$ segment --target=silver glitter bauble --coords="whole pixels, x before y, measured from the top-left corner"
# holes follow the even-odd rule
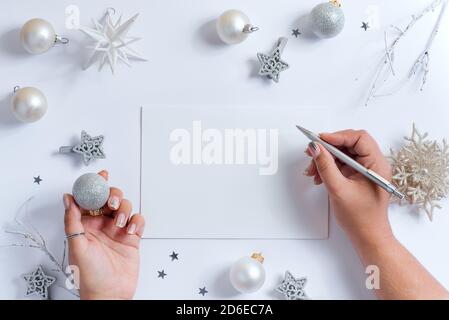
[[[313,8],[311,12],[309,17],[310,21],[310,27],[314,34],[322,38],[330,38],[334,37],[339,34],[342,30],[345,23],[345,19],[343,11],[339,6],[333,3],[321,3]]]
[[[48,21],[41,19],[32,19],[26,22],[23,26],[20,33],[20,38],[22,45],[29,53],[36,54],[44,53],[54,46],[56,39],[56,34],[52,26]]]
[[[106,180],[101,176],[97,174],[93,173],[86,173],[78,178],[75,182],[72,189],[72,193],[75,200],[78,205],[83,209],[92,211],[97,210],[101,208],[105,205],[108,200],[110,191],[109,186]]]
[[[263,259],[260,254],[253,254],[253,257],[244,257],[240,259],[231,267],[230,274],[230,281],[233,287],[238,291],[242,293],[251,293],[256,291],[261,288],[265,281],[265,270],[262,264]]]
[[[46,98],[42,92],[36,88],[30,87],[24,87],[16,90],[11,103],[11,109],[15,117],[19,120],[23,122],[34,122],[42,118],[45,114],[47,110],[47,102]]]

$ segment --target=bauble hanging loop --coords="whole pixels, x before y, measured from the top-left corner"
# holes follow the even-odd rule
[[[263,285],[265,281],[265,270],[262,264],[264,260],[263,256],[259,253],[255,253],[250,257],[244,257],[235,262],[231,268],[230,273],[230,281],[233,287],[238,291],[242,293],[250,293],[255,292],[260,289]]]
[[[310,23],[310,27],[314,34],[321,38],[331,38],[337,36],[342,30],[344,26],[345,22],[345,17],[340,3],[336,0],[333,0],[327,3],[323,3],[319,4],[313,8],[309,16]]]
[[[217,33],[220,39],[227,44],[237,44],[243,42],[247,38],[249,33],[250,34],[260,29],[252,25],[247,15],[242,12],[238,10],[232,9],[233,10],[228,10],[222,13],[218,19],[217,18],[216,27]]]
[[[39,18],[35,18],[28,21],[22,26],[20,33],[20,39],[21,43],[25,50],[32,54],[39,54],[43,53],[47,51],[57,43],[60,44],[66,44],[70,41],[67,38],[61,37],[56,34],[54,29],[52,25],[47,21]]]
[[[14,95],[12,99],[11,106],[11,110],[15,117],[20,121],[24,122],[29,123],[37,121],[42,118],[45,114],[48,108],[47,100],[45,96],[39,89],[32,87],[27,87],[21,88],[18,86],[14,86]]]

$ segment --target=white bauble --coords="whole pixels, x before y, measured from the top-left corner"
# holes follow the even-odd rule
[[[56,39],[56,34],[52,26],[48,21],[41,19],[35,18],[37,19],[32,19],[26,22],[23,26],[20,33],[20,38],[22,45],[29,53],[36,54],[44,53],[54,46]]]
[[[251,26],[249,18],[242,12],[234,9],[226,11],[217,19],[216,26],[217,32],[220,39],[224,42],[228,44],[237,44],[243,42],[248,36],[249,32],[244,30],[248,30]]]
[[[310,25],[311,29],[318,37],[325,38],[329,38],[334,37],[339,34],[342,30],[344,26],[345,22],[345,17],[342,9],[337,5],[333,3],[321,3],[313,8],[309,16],[310,20]]]
[[[13,113],[17,119],[23,122],[34,122],[40,119],[44,116],[46,112],[48,107],[46,98],[44,94],[38,89],[33,87],[25,87],[23,88],[19,88],[15,93],[12,100],[11,107]]]
[[[265,270],[261,262],[253,258],[249,257],[244,257],[235,262],[231,268],[230,273],[230,281],[233,287],[238,291],[244,293],[251,293],[256,291],[260,289],[264,283],[265,279]]]

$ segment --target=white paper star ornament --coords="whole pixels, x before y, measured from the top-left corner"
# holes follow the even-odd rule
[[[131,44],[142,39],[140,38],[128,36],[128,32],[136,20],[139,14],[136,14],[125,22],[123,24],[121,16],[114,22],[109,11],[107,11],[101,21],[93,20],[94,28],[86,27],[80,27],[80,31],[84,33],[94,41],[94,45],[87,47],[93,50],[86,64],[85,69],[89,68],[92,65],[99,60],[99,72],[106,63],[110,66],[111,72],[114,74],[118,60],[123,62],[127,65],[131,67],[130,58],[145,61],[147,60],[130,47]]]

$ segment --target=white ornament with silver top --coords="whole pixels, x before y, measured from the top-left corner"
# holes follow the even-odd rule
[[[55,31],[52,25],[47,21],[43,19],[36,18],[28,21],[22,26],[20,33],[20,39],[21,43],[25,50],[32,54],[40,54],[45,52],[55,45],[55,43],[67,44],[70,41],[66,38],[56,35]]]
[[[16,118],[20,121],[24,122],[29,123],[37,121],[42,118],[45,114],[47,110],[48,106],[46,97],[39,89],[32,87],[27,87],[21,88],[17,86],[14,89],[14,95],[12,99],[11,106],[12,112]]]
[[[218,35],[221,40],[227,44],[237,44],[242,42],[247,39],[249,34],[258,30],[258,27],[252,26],[249,19],[246,14],[238,10],[232,9],[233,10],[228,10],[221,14],[216,23],[216,28]]]

